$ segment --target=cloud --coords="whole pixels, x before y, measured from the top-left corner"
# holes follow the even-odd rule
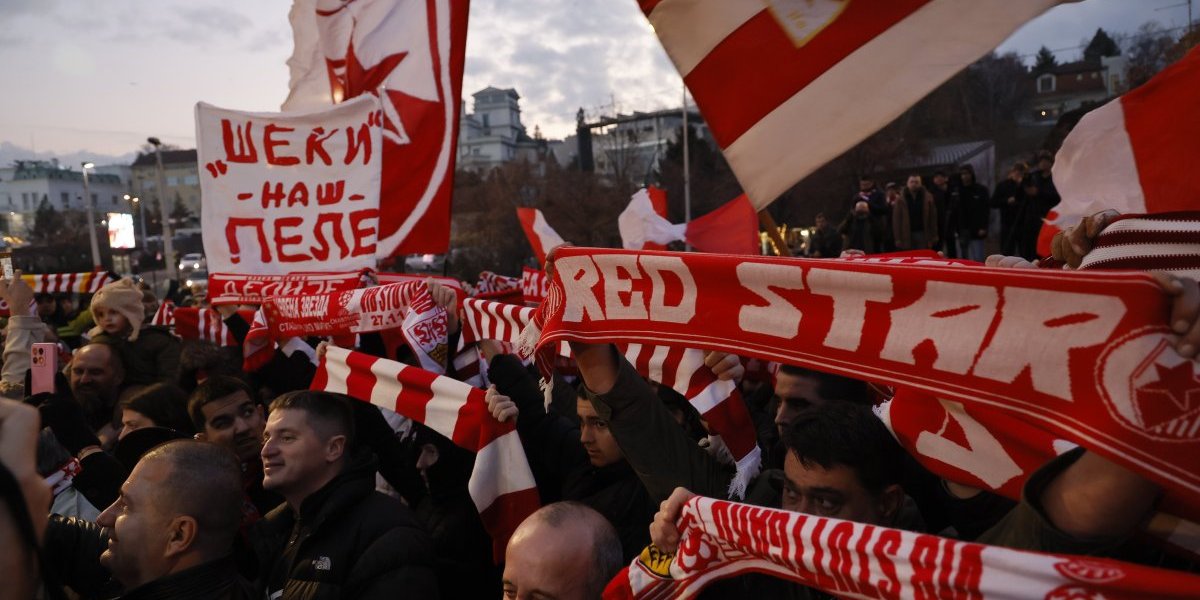
[[[253,23],[249,18],[231,9],[215,6],[183,6],[175,9],[168,22],[161,30],[165,36],[175,40],[194,43],[210,43],[215,37],[238,37],[252,27]]]

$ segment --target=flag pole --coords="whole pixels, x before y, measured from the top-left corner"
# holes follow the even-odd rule
[[[683,112],[682,116],[683,124],[682,131],[683,153],[683,177],[684,197],[685,225],[689,223],[691,218],[690,175],[689,144],[689,122],[688,113],[687,90],[686,83],[684,83],[682,96]],[[692,247],[690,243],[685,243],[685,251],[691,251]]]

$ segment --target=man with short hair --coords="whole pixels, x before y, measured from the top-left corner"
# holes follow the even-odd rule
[[[250,504],[244,506],[244,525],[251,525],[263,515],[278,506],[284,499],[277,494],[263,489],[263,473],[261,456],[262,442],[266,419],[263,406],[255,400],[253,390],[242,380],[231,376],[213,375],[199,385],[189,398],[188,411],[197,432],[196,439],[225,447],[237,456],[242,466],[244,493]]]
[[[864,381],[822,372],[791,365],[781,365],[777,374],[772,402],[777,404],[774,421],[781,440],[791,422],[803,411],[814,406],[818,406],[834,401],[844,401],[865,405],[870,404],[867,386]]]
[[[607,583],[622,567],[622,549],[613,526],[599,513],[583,504],[569,501],[547,505],[525,519],[510,538],[506,552],[503,579],[504,599],[529,600],[537,598],[553,598],[559,600],[596,600],[600,598]]]
[[[103,579],[109,576],[127,590],[122,599],[160,598],[239,599],[254,597],[247,583],[238,577],[231,551],[240,520],[240,475],[235,458],[223,448],[186,440],[165,443],[144,455],[122,486],[119,498],[98,517],[95,524],[71,518],[52,516],[47,532],[46,547],[52,562],[65,570],[64,578],[76,591],[92,593],[103,585]],[[91,563],[98,557],[99,569]]]
[[[840,234],[830,225],[824,213],[819,213],[815,216],[814,229],[809,239],[808,250],[808,256],[812,258],[836,258],[841,254],[842,242]]]
[[[286,600],[316,598],[394,598],[399,591],[412,598],[436,598],[438,594],[433,566],[435,558],[430,538],[403,503],[375,490],[375,458],[367,451],[359,452],[355,439],[351,399],[334,393],[298,391],[281,395],[272,403],[261,452],[264,468],[263,487],[281,494],[287,501],[255,525],[253,538],[262,568],[260,583],[268,598]]]

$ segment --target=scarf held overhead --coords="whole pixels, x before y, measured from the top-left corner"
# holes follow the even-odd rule
[[[454,379],[378,357],[329,346],[311,385],[311,389],[344,394],[390,410],[427,426],[467,450],[476,453],[475,464],[468,485],[468,490],[486,529],[493,538],[496,559],[501,560],[509,537],[518,525],[539,507],[539,499],[532,473],[513,422],[500,423],[489,413],[483,390]]]
[[[910,388],[942,398],[992,407],[1097,452],[1147,476],[1191,507],[1200,507],[1200,383],[1195,362],[1180,357],[1171,346],[1177,337],[1167,328],[1168,300],[1151,276],[1134,272],[1093,273],[828,260],[764,258],[565,248],[558,252],[552,286],[533,323],[542,329],[538,348],[569,340],[589,342],[622,341],[714,349]]]
[[[1193,598],[1200,594],[1200,576],[1102,559],[1021,551],[960,541],[878,526],[699,497],[687,502],[678,524],[681,536],[678,553],[672,559],[649,548],[609,584],[604,595],[605,600],[691,598],[717,579],[755,571],[847,598],[1034,598],[1050,600],[1074,598]]]

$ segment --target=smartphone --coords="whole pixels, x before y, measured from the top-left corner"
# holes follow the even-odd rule
[[[57,344],[53,343],[33,343],[31,350],[31,384],[30,395],[46,392],[52,394],[55,390],[55,376],[58,361]]]
[[[4,280],[7,282],[11,282],[14,276],[14,272],[11,252],[5,251],[0,252],[0,271]]]

